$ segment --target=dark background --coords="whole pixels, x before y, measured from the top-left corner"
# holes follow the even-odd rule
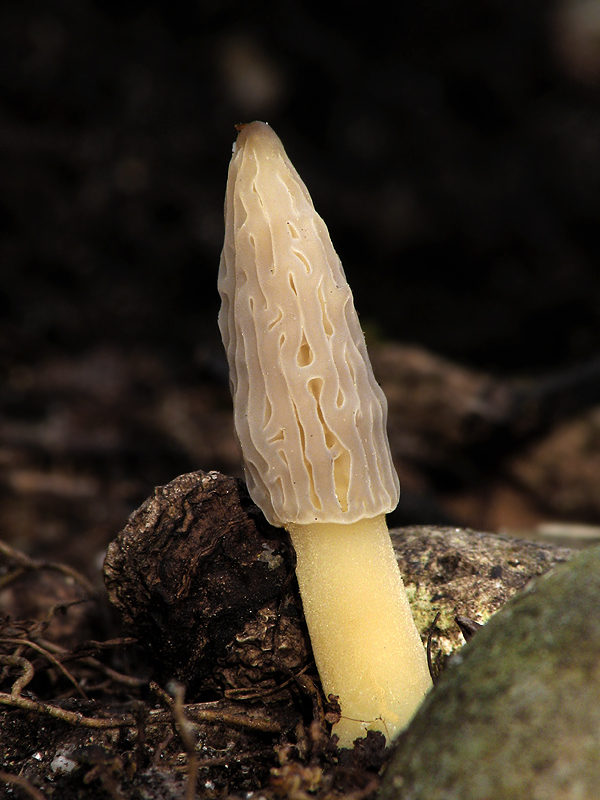
[[[584,63],[585,33],[566,50],[566,24],[557,23],[557,4],[531,1],[399,2],[391,18],[388,4],[358,1],[325,3],[131,2],[121,5],[77,0],[24,2],[3,2],[0,20],[2,164],[0,183],[2,246],[2,344],[10,352],[18,343],[29,355],[40,342],[62,349],[81,348],[99,339],[189,350],[205,337],[215,339],[216,275],[222,232],[221,211],[227,165],[236,121],[267,119],[279,133],[331,229],[366,324],[376,325],[383,336],[418,342],[462,360],[508,371],[538,369],[596,352],[600,295],[598,272],[600,181],[599,50]]]
[[[271,122],[304,179],[340,253],[369,338],[419,344],[463,364],[503,376],[535,376],[595,358],[599,341],[600,63],[597,24],[580,3],[491,0],[384,2],[142,2],[114,3],[80,0],[4,0],[0,8],[0,374],[0,493],[10,507],[4,528],[17,538],[62,545],[83,527],[100,526],[103,542],[153,486],[191,468],[235,470],[236,454],[213,451],[207,443],[229,416],[224,360],[218,339],[216,278],[223,231],[222,206],[235,123],[259,118]],[[210,434],[195,446],[186,426],[195,414],[203,415]],[[33,519],[25,506],[42,496],[46,511]],[[181,407],[173,399],[186,395],[184,422],[177,428]]]

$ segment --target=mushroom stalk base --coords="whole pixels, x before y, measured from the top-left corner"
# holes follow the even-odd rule
[[[339,697],[342,719],[333,728],[341,747],[351,747],[355,739],[366,735],[368,730],[380,730],[390,742],[409,722],[431,684],[425,650],[414,622],[396,560],[384,515],[350,524],[324,523],[288,526],[297,557],[296,572],[315,660],[326,697],[331,694]]]

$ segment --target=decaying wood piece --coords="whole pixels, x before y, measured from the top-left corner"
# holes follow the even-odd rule
[[[164,487],[160,487],[130,518],[126,527],[109,547],[104,570],[109,597],[152,658],[159,681],[175,678],[188,686],[188,700],[200,686],[238,697],[274,691],[311,661],[310,648],[304,632],[298,595],[293,580],[293,556],[287,533],[270,526],[252,502],[241,482],[216,472],[196,472],[180,476]]]

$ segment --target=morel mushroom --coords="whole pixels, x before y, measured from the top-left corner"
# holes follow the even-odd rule
[[[350,289],[326,228],[275,132],[265,123],[255,122],[241,127],[229,169],[225,208],[225,239],[219,274],[219,290],[222,301],[219,323],[229,363],[236,433],[240,442],[249,492],[271,524],[288,529],[297,555],[297,577],[316,664],[325,693],[338,696],[343,719],[333,727],[343,748],[371,729],[382,731],[389,740],[407,724],[431,684],[422,642],[414,624],[384,516],[396,506],[400,490],[386,435],[387,402],[373,375]]]

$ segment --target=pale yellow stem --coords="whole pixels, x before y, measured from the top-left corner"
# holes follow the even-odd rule
[[[351,747],[354,739],[364,736],[368,730],[380,730],[390,740],[407,725],[431,684],[425,650],[415,626],[392,546],[384,515],[350,524],[326,523],[287,526],[297,555],[296,571],[314,656],[325,694],[339,696],[342,718],[333,728],[341,747]]]

